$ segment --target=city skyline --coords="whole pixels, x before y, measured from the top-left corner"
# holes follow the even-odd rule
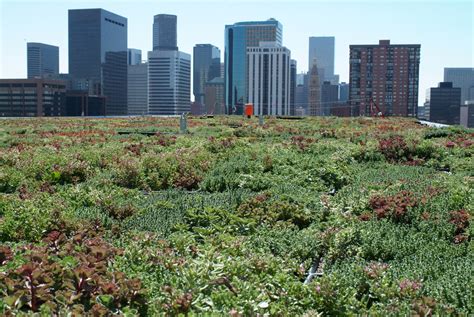
[[[352,1],[330,3],[325,1],[307,2],[302,1],[294,3],[280,1],[274,2],[270,8],[267,1],[260,1],[255,3],[231,1],[225,4],[213,1],[181,1],[175,2],[165,1],[158,6],[148,1],[136,2],[133,6],[123,1],[82,2],[72,1],[65,3],[54,1],[37,3],[4,0],[0,2],[1,25],[0,78],[26,78],[26,42],[40,42],[60,47],[60,73],[68,73],[67,28],[67,10],[71,9],[100,7],[128,18],[129,31],[128,38],[129,47],[140,49],[144,52],[152,50],[152,34],[153,16],[157,14],[174,14],[178,16],[178,27],[180,31],[180,50],[191,54],[194,44],[209,43],[221,49],[221,59],[223,59],[225,25],[243,21],[262,21],[273,17],[283,25],[283,42],[292,52],[292,58],[298,62],[298,72],[307,71],[308,47],[308,38],[312,36],[334,36],[336,40],[335,73],[340,75],[340,81],[348,82],[349,64],[349,44],[376,44],[381,39],[389,39],[396,44],[417,43],[422,45],[420,72],[419,106],[421,105],[426,89],[437,85],[443,78],[444,67],[473,67],[473,36],[472,17],[473,3],[465,1],[450,2],[446,1],[429,2],[424,0],[413,3],[403,1],[383,3],[371,1],[361,3]],[[201,13],[204,17],[209,10],[216,12],[211,19],[198,19]],[[393,21],[403,21],[403,23],[385,23],[388,8]],[[21,23],[22,19],[17,19],[22,14],[28,17],[28,23]],[[56,17],[45,21],[42,17],[44,13]],[[317,16],[317,20],[310,12],[326,12]],[[429,3],[430,10],[425,10]],[[361,15],[368,19],[360,19]]]

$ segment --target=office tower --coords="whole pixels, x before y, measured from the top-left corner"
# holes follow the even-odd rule
[[[290,111],[289,115],[295,115],[295,111],[296,93],[296,89],[297,83],[296,85],[297,79],[297,61],[292,59],[290,62]]]
[[[345,102],[349,100],[349,84],[345,83],[347,82],[343,82],[339,84],[339,101],[341,102]]]
[[[128,51],[128,56],[127,61],[128,59],[128,65],[136,65],[141,64],[142,60],[142,54],[141,50],[137,49],[129,48]]]
[[[205,97],[205,83],[215,78],[220,77],[220,50],[216,47],[210,44],[198,44],[194,46],[193,53],[193,92],[195,101],[203,105]]]
[[[41,43],[33,43],[29,42],[31,43],[27,43],[27,78],[42,78],[47,77],[51,75],[59,75],[59,47]]]
[[[246,53],[248,47],[258,47],[261,41],[274,42],[278,45],[282,46],[282,25],[274,19],[270,19],[266,21],[241,22],[225,26],[225,52],[224,56],[225,70],[225,86],[226,110],[228,114],[243,113],[243,106],[247,101],[247,90],[248,86],[246,70],[247,70],[247,57]]]
[[[290,115],[290,52],[286,47],[282,47],[274,42],[265,42],[261,41],[257,47],[250,46],[247,48],[248,102],[253,104],[255,115]]]
[[[224,80],[221,76],[210,81],[205,84],[205,108],[204,110],[206,114],[211,114],[220,115],[225,114],[225,99]]]
[[[321,86],[321,104],[322,114],[323,116],[327,116],[331,115],[331,109],[335,107],[337,107],[338,99],[339,89],[338,85],[333,84],[329,81],[324,81],[322,85]]]
[[[416,117],[417,113],[420,52],[420,45],[413,44],[407,45],[391,45],[389,40],[380,40],[379,45],[350,45],[350,99],[353,115],[371,115],[370,106],[372,98],[379,107],[384,115]]]
[[[177,15],[159,14],[154,16],[153,31],[153,50],[171,50],[176,51],[178,50],[177,43]]]
[[[337,84],[338,78],[337,76],[337,81],[334,74],[335,46],[335,37],[309,37],[309,48],[308,61],[309,69],[311,69],[311,66],[314,59],[318,60],[318,72],[321,82],[327,81],[331,81],[332,83]]]
[[[225,65],[222,61],[221,63],[220,68],[220,77],[223,78],[224,78],[225,74]]]
[[[190,111],[190,86],[191,64],[191,55],[182,52],[173,50],[155,50],[148,53],[148,106],[149,114],[156,115],[178,115]]]
[[[69,11],[69,72],[74,80],[87,82],[90,93],[96,95],[104,95],[107,101],[106,110],[107,115],[127,115],[127,19],[118,15],[102,9],[78,9]]]
[[[321,101],[321,91],[320,78],[318,72],[317,61],[318,60],[314,59],[311,65],[309,74],[308,91],[308,112],[310,116],[322,116]]]
[[[297,75],[297,80],[299,83],[297,84],[295,98],[296,108],[301,108],[305,109],[305,113],[308,113],[307,108],[308,110],[308,98],[309,92],[308,88],[309,84],[309,74],[307,73],[302,73]]]
[[[440,82],[437,88],[429,88],[429,94],[426,99],[429,103],[429,121],[445,124],[459,124],[460,120],[461,92],[461,88],[455,88],[451,82]]]
[[[453,87],[457,87],[461,88],[461,103],[463,104],[467,101],[474,100],[474,68],[444,68],[444,82],[453,82]]]
[[[66,82],[55,80],[38,78],[32,79],[0,79],[0,117],[26,117],[59,116],[64,115],[61,110],[61,94],[66,91]]]
[[[467,101],[461,106],[460,111],[460,125],[461,125],[466,128],[474,128],[474,101]]]
[[[128,99],[128,115],[148,115],[148,63],[141,63],[134,65],[128,65],[128,89],[127,93]]]

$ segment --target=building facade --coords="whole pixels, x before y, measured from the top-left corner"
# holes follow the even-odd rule
[[[31,117],[54,116],[59,116],[64,115],[61,105],[61,96],[66,90],[66,83],[62,81],[46,79],[37,78],[33,79],[0,79],[0,116],[5,117]]]
[[[74,80],[88,83],[89,93],[93,95],[105,95],[107,100],[106,111],[107,115],[127,115],[127,19],[118,15],[102,9],[76,9],[69,11],[68,23],[69,27],[69,73]]]
[[[131,65],[128,66],[128,89],[127,93],[128,103],[128,115],[148,115],[148,63],[141,63],[141,64]]]
[[[206,114],[211,114],[220,115],[225,114],[225,95],[224,78],[218,77],[210,81],[205,84],[205,108],[204,110]]]
[[[466,128],[474,128],[474,102],[465,102],[465,104],[461,106],[460,111],[460,125],[461,125]]]
[[[320,78],[318,72],[317,61],[318,60],[314,59],[311,65],[312,65],[310,71],[308,75],[309,82],[308,83],[308,114],[311,116],[320,116],[323,114],[321,104],[321,89]]]
[[[248,102],[253,104],[254,115],[290,115],[290,90],[291,68],[290,63],[291,57],[291,53],[286,47],[282,47],[274,42],[265,42],[261,41],[259,47],[248,47],[247,52],[248,96]]]
[[[50,76],[59,75],[59,47],[51,45],[40,43],[36,43],[29,42],[27,45],[27,78],[44,78]]]
[[[142,60],[142,51],[138,49],[129,48],[128,51],[127,60],[127,64],[130,65],[136,65],[141,64]]]
[[[444,68],[444,82],[452,82],[454,87],[461,88],[461,102],[464,103],[467,101],[474,100],[474,68]]]
[[[62,94],[62,116],[105,116],[106,106],[106,98],[103,96],[93,96],[89,95],[87,91],[79,90],[69,90]]]
[[[177,41],[177,15],[159,14],[154,16],[153,31],[153,50],[171,50],[176,51],[178,50]]]
[[[310,37],[309,41],[308,64],[310,68],[314,59],[318,60],[318,72],[321,82],[327,81],[331,81],[333,84],[337,84],[338,78],[337,76],[337,81],[334,72],[335,50],[335,37],[330,36],[326,37]]]
[[[217,47],[210,44],[198,44],[194,46],[193,53],[193,90],[194,100],[203,105],[205,101],[205,83],[212,80],[215,78],[220,77],[220,51]]]
[[[351,103],[352,115],[370,115],[370,105],[372,100],[378,105],[384,115],[391,116],[417,117],[420,50],[420,45],[416,44],[402,45],[392,45],[389,40],[380,40],[379,45],[350,45],[350,88],[349,98]]]
[[[321,104],[322,114],[323,116],[327,116],[331,115],[331,109],[337,107],[338,99],[339,89],[338,85],[333,84],[329,81],[324,81],[322,85],[321,86]]]
[[[341,82],[339,85],[339,101],[342,102],[347,102],[349,99],[349,84],[348,84],[345,82]]]
[[[242,114],[244,105],[247,101],[247,91],[248,87],[247,74],[247,47],[258,47],[261,42],[275,42],[281,46],[282,44],[282,25],[274,19],[270,19],[265,21],[241,22],[225,26],[225,52],[224,56],[225,72],[225,88],[226,112],[229,114]]]
[[[460,118],[461,94],[461,88],[453,87],[452,82],[442,82],[435,88],[430,88],[430,92],[427,101],[429,101],[429,121],[444,124],[460,124]]]
[[[295,115],[296,101],[296,97],[297,77],[297,61],[293,59],[291,60],[290,61],[290,111],[289,115],[293,116]]]
[[[171,50],[155,50],[148,53],[148,110],[150,115],[178,115],[190,111],[190,86],[191,64],[191,55],[182,52]]]

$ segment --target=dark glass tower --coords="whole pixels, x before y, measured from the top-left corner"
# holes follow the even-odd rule
[[[49,75],[59,75],[59,47],[41,43],[27,43],[27,78],[41,78],[45,77]]]
[[[195,101],[204,104],[205,94],[205,83],[215,78],[220,77],[220,50],[216,47],[210,44],[196,44],[193,50],[193,92]]]
[[[102,9],[78,9],[69,11],[69,72],[73,80],[89,82],[89,93],[106,96],[106,115],[127,115],[127,19],[118,15]]]
[[[178,50],[177,43],[177,15],[159,14],[154,16],[153,31],[153,50]]]

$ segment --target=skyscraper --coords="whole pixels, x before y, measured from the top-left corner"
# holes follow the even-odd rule
[[[339,96],[338,100],[342,102],[345,102],[349,100],[349,84],[348,84],[345,82],[341,82],[339,85]]]
[[[48,75],[59,75],[59,47],[51,45],[40,43],[36,43],[29,42],[27,45],[27,78],[42,78]]]
[[[429,121],[445,124],[460,124],[461,91],[461,88],[455,88],[451,82],[440,82],[438,87],[430,88],[428,99],[430,112],[429,115]]]
[[[282,25],[274,19],[270,19],[266,21],[241,22],[225,26],[225,52],[224,57],[225,61],[225,89],[226,111],[230,114],[243,112],[243,106],[247,99],[247,91],[248,87],[247,78],[247,47],[258,47],[261,41],[274,42],[278,45],[282,46]]]
[[[317,59],[314,59],[311,65],[310,71],[308,75],[309,75],[308,91],[308,111],[310,116],[322,116],[321,101],[321,91],[320,78],[318,72]]]
[[[291,61],[290,59],[290,111],[289,115],[295,116],[296,98],[297,77],[297,61],[292,59]]]
[[[191,55],[182,52],[171,50],[155,50],[148,53],[148,106],[149,114],[156,115],[176,115],[190,111],[190,86],[191,64]]]
[[[254,115],[290,115],[290,57],[291,53],[286,47],[282,47],[274,42],[265,42],[261,41],[258,47],[247,47],[248,102],[254,104]]]
[[[322,115],[325,116],[329,116],[331,113],[331,109],[335,107],[337,107],[338,99],[339,88],[338,85],[333,84],[329,81],[324,81],[322,85],[321,86],[321,101]]]
[[[334,84],[336,84],[334,74],[335,47],[335,37],[309,37],[309,57],[308,61],[309,69],[311,69],[311,66],[314,59],[316,59],[318,63],[318,73],[321,80],[321,83],[325,81],[330,81]]]
[[[153,32],[153,50],[171,50],[178,51],[177,42],[177,15],[162,14],[154,15]]]
[[[467,101],[474,100],[474,68],[444,68],[444,82],[453,82],[453,87],[457,87],[461,88],[461,103],[463,104]]]
[[[76,9],[69,11],[69,72],[73,80],[89,82],[89,92],[98,95],[105,95],[107,99],[106,110],[107,115],[127,115],[127,19],[118,15],[102,9]]]
[[[129,115],[144,115],[148,114],[148,63],[141,63],[139,64],[133,64],[128,66],[128,88],[127,97],[128,101],[127,106]]]
[[[420,57],[420,44],[391,45],[389,40],[380,40],[379,45],[350,45],[350,102],[353,115],[370,115],[370,105],[372,99],[379,107],[384,115],[417,117],[419,69]]]
[[[142,54],[141,50],[137,49],[129,48],[128,51],[128,65],[136,65],[141,64],[142,58]]]
[[[193,92],[195,101],[203,105],[205,98],[205,83],[215,78],[220,77],[220,50],[216,47],[210,44],[196,44],[193,50]]]
[[[220,115],[225,114],[224,89],[224,81],[222,77],[217,77],[210,81],[205,84],[205,113],[209,114],[213,114]]]

